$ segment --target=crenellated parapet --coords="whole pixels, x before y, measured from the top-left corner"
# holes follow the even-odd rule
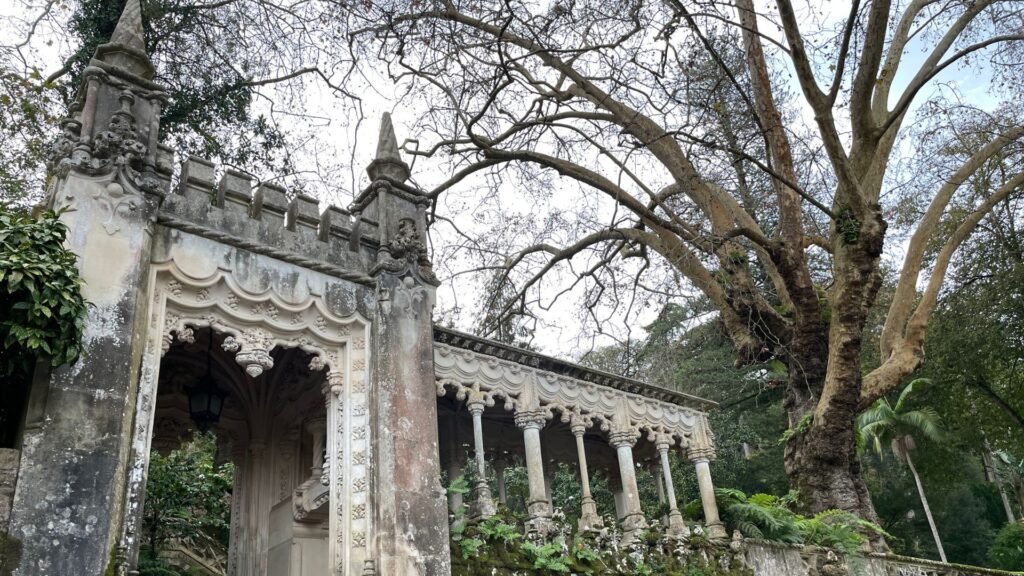
[[[292,194],[277,184],[258,181],[249,175],[232,169],[219,170],[212,161],[191,156],[182,163],[175,188],[171,189],[173,178],[167,149],[162,148],[159,175],[168,191],[156,220],[165,227],[175,229],[365,285],[373,285],[369,273],[377,252],[376,222],[362,218],[357,228],[349,211],[332,205],[322,212],[316,199],[300,193]]]

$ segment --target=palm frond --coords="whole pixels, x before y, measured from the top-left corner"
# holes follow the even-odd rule
[[[922,408],[917,410],[906,412],[900,415],[900,419],[902,427],[911,429],[916,434],[927,439],[938,442],[943,440],[946,436],[939,423],[940,419],[939,415],[931,408]]]

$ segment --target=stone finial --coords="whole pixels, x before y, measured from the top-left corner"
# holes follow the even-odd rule
[[[367,171],[373,181],[384,178],[399,182],[407,180],[411,173],[408,165],[402,160],[399,150],[395,133],[390,114],[385,112],[382,117],[375,159],[369,164]]]
[[[155,69],[146,53],[142,20],[142,13],[141,0],[127,0],[126,4],[109,42],[98,47],[95,52],[94,59],[122,69],[150,81],[155,75]]]
[[[143,33],[141,14],[141,4],[140,0],[127,0],[126,4],[110,40],[110,43],[121,44],[141,51],[145,51],[145,45]]]

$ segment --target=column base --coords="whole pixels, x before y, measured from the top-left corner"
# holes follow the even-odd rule
[[[685,522],[681,514],[678,510],[673,510],[669,513],[667,534],[669,537],[678,539],[680,538],[684,539],[690,537],[690,531]]]
[[[717,523],[708,524],[706,528],[709,539],[714,540],[725,540],[729,538],[724,524],[720,522],[715,522]]]
[[[620,546],[624,547],[628,547],[638,542],[641,535],[648,527],[648,523],[642,514],[638,513],[625,516],[622,521],[622,527],[623,533],[620,542]]]
[[[484,519],[493,516],[497,510],[492,495],[485,481],[477,484],[476,491],[476,497],[470,507],[469,513],[471,518],[476,519]]]
[[[580,532],[595,532],[601,530],[604,526],[602,517],[596,513],[596,502],[591,498],[584,498],[581,504],[582,511],[581,516],[578,521],[578,528]]]
[[[547,500],[539,500],[528,503],[527,507],[530,518],[525,522],[527,535],[542,538],[553,532],[555,527],[551,517],[551,509]]]

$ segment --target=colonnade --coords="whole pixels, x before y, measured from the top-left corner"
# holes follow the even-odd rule
[[[620,545],[630,545],[650,526],[642,510],[638,486],[634,450],[646,431],[646,439],[656,449],[652,472],[657,482],[660,501],[668,507],[665,529],[669,537],[686,540],[691,533],[679,509],[670,464],[669,451],[676,446],[695,467],[708,537],[713,539],[726,538],[726,533],[718,513],[710,471],[710,462],[714,460],[713,436],[707,428],[707,418],[702,416],[696,419],[696,428],[684,435],[656,427],[641,427],[630,418],[627,404],[621,400],[612,416],[589,413],[580,407],[542,406],[534,388],[528,385],[515,399],[501,392],[482,390],[479,384],[459,385],[446,381],[472,418],[474,484],[469,509],[470,518],[485,518],[495,514],[496,504],[487,476],[486,441],[483,424],[486,409],[494,405],[494,396],[504,396],[506,407],[512,406],[515,427],[522,433],[522,447],[527,475],[527,532],[543,536],[553,530],[551,496],[553,467],[546,467],[541,432],[558,413],[573,437],[581,492],[581,514],[577,521],[579,531],[598,531],[605,527],[591,490],[585,434],[601,430],[600,436],[614,452],[617,463],[616,486],[616,505],[623,535]],[[452,479],[462,474],[457,427],[453,425],[445,429],[450,440],[447,475]],[[492,461],[499,502],[505,503],[507,497],[504,473],[509,464],[502,457]],[[464,505],[462,494],[450,494],[449,504],[454,512]],[[439,385],[438,394],[448,393],[444,385]]]

